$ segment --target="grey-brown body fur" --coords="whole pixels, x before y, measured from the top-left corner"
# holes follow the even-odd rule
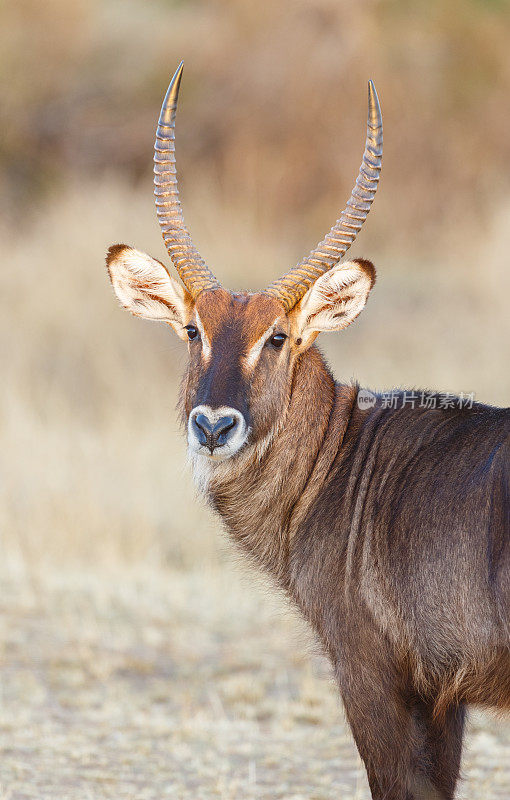
[[[211,471],[209,497],[233,536],[280,584],[314,627],[331,659],[357,745],[365,762],[374,799],[452,798],[459,767],[465,704],[478,703],[501,708],[510,708],[510,544],[509,521],[510,411],[477,404],[464,409],[383,408],[381,398],[366,412],[356,406],[357,387],[335,384],[318,350],[314,346],[297,360],[284,424],[258,462],[238,457],[236,465]]]

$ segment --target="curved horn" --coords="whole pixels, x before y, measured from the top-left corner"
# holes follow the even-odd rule
[[[183,67],[181,62],[170,83],[162,105],[156,136],[154,159],[154,177],[156,205],[157,213],[163,236],[170,257],[178,273],[194,300],[202,290],[220,288],[220,285],[195,248],[184,222],[179,196],[175,162],[175,119],[177,102]]]
[[[324,273],[336,265],[354,241],[368,214],[376,192],[382,163],[382,116],[376,91],[373,82],[369,80],[368,89],[368,108],[367,137],[362,162],[356,184],[343,212],[324,240],[299,264],[286,274],[271,284],[264,292],[282,301],[286,311],[290,311],[304,295],[311,285]]]

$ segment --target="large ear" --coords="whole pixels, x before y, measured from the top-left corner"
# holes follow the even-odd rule
[[[122,306],[135,315],[148,319],[166,322],[171,325],[182,339],[187,340],[187,335],[184,327],[188,322],[191,314],[192,304],[191,296],[183,286],[171,278],[162,264],[146,254],[120,243],[109,248],[106,259],[110,279],[116,295]]]
[[[320,331],[338,331],[349,325],[358,315],[364,307],[369,293],[375,281],[375,269],[372,263],[366,260],[357,259],[341,263],[320,276],[289,315],[296,336],[302,339],[304,344],[310,343]]]

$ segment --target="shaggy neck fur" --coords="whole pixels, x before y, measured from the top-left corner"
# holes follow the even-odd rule
[[[314,346],[297,359],[286,415],[279,428],[262,444],[252,446],[226,462],[204,464],[203,456],[194,465],[195,477],[206,489],[211,502],[222,518],[231,535],[252,558],[272,574],[283,588],[289,589],[288,561],[292,536],[322,486],[341,443],[351,412],[357,389],[351,386],[336,386],[322,356]]]

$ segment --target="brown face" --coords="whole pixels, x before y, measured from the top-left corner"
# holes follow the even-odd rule
[[[294,307],[287,311],[279,300],[265,293],[232,293],[220,288],[202,290],[194,300],[186,289],[170,276],[163,265],[149,256],[123,244],[110,248],[107,261],[111,281],[120,303],[135,315],[168,323],[189,346],[189,362],[183,385],[183,404],[187,427],[189,449],[192,455],[215,461],[228,459],[243,449],[252,446],[263,448],[283,423],[291,392],[293,370],[296,358],[311,345],[320,331],[340,330],[348,325],[362,310],[375,278],[375,270],[370,262],[357,260],[341,263],[320,276]]]
[[[265,294],[234,294],[221,289],[201,293],[193,307],[190,321],[186,327],[189,341],[189,364],[184,383],[184,410],[186,415],[189,447],[193,453],[210,456],[216,460],[222,460],[235,454],[246,444],[259,443],[271,436],[275,428],[284,415],[290,392],[292,367],[298,348],[293,340],[290,322],[281,304]]]

